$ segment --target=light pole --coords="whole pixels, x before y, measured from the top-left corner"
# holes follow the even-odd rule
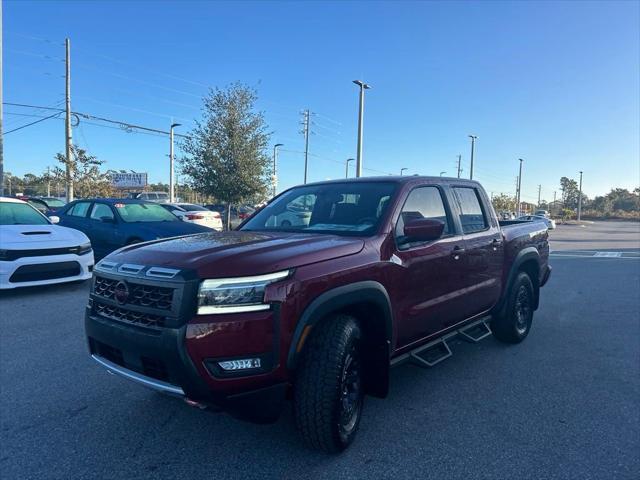
[[[448,172],[445,171],[441,171],[440,173],[440,177],[441,177],[446,173]]]
[[[174,123],[170,127],[170,149],[169,153],[170,161],[170,180],[169,184],[170,192],[169,191],[170,202],[175,202],[175,197],[174,174],[174,128],[179,126],[182,124]]]
[[[581,213],[582,193],[582,179],[583,171],[580,171],[579,192],[578,204],[577,219],[579,222],[581,219]]]
[[[274,145],[273,154],[273,182],[272,180],[273,186],[273,194],[274,198],[276,196],[277,182],[277,149],[282,146],[284,146],[284,144],[278,143]]]
[[[356,171],[356,177],[360,177],[362,174],[362,170],[363,126],[364,100],[364,91],[372,87],[360,80],[355,80],[352,82],[360,87],[359,102],[358,132],[357,141],[357,148]]]
[[[354,161],[356,160],[354,158],[350,158],[346,160],[346,167],[345,174],[345,178],[348,178],[349,170],[349,162]]]
[[[400,172],[400,176],[404,175],[403,174],[403,170],[404,171],[409,169],[406,167],[402,167],[404,168],[401,168]]]
[[[520,164],[519,169],[518,183],[517,194],[517,213],[519,217],[521,213],[521,187],[522,171],[523,159],[519,159]]]
[[[471,148],[470,169],[470,178],[472,181],[473,177],[474,158],[475,142],[475,141],[478,137],[475,135],[468,135],[469,138],[471,138]]]

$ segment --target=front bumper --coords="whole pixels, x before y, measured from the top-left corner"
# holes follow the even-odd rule
[[[205,366],[205,358],[200,356],[199,349],[204,348],[207,356],[220,358],[225,338],[221,339],[212,352],[210,343],[198,343],[196,338],[187,339],[194,333],[188,333],[191,323],[177,328],[147,329],[108,319],[94,313],[90,304],[86,309],[85,328],[91,355],[95,361],[112,373],[149,388],[171,395],[181,397],[191,403],[221,408],[240,418],[261,423],[277,420],[283,406],[288,386],[286,381],[278,381],[268,373],[232,378],[215,378]]]
[[[93,251],[82,255],[70,254],[24,257],[9,261],[0,261],[0,289],[9,289],[53,284],[91,279],[94,262]],[[24,271],[32,272],[34,280],[29,280],[27,275],[20,275]],[[57,276],[56,265],[60,265],[60,276]],[[58,278],[41,278],[54,276]],[[41,277],[37,276],[40,270]],[[63,270],[68,269],[68,274]]]

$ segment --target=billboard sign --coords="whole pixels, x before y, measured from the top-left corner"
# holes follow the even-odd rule
[[[111,173],[110,176],[111,180],[111,184],[116,188],[143,188],[147,186],[147,173],[137,173]]]

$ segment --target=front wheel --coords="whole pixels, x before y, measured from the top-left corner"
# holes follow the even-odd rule
[[[362,350],[361,331],[356,320],[348,315],[336,315],[319,324],[308,340],[301,357],[294,387],[293,407],[296,425],[305,442],[311,447],[331,453],[340,452],[346,448],[353,442],[360,422],[364,395],[362,375]]]
[[[534,309],[534,290],[532,282],[528,274],[521,271],[517,276],[508,294],[507,303],[505,311],[497,315],[492,319],[491,328],[494,336],[499,340],[506,343],[520,343],[528,334],[531,327]]]

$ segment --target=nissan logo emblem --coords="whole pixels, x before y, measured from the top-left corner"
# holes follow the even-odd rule
[[[114,286],[114,297],[116,301],[120,304],[125,304],[129,297],[129,288],[126,282],[120,281]]]

